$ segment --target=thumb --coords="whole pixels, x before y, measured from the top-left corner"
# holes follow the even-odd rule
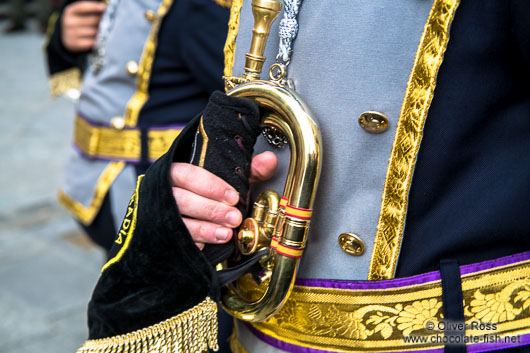
[[[252,157],[251,166],[251,171],[249,181],[253,183],[260,181],[265,181],[269,179],[273,176],[276,171],[278,164],[278,158],[273,152],[267,151],[260,154],[256,155]]]

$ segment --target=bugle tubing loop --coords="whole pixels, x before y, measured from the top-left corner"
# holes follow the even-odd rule
[[[270,193],[258,200],[258,205],[249,221],[245,220],[239,239],[243,239],[243,248],[247,250],[251,248],[270,247],[270,252],[265,262],[272,271],[266,271],[267,278],[262,286],[257,284],[249,291],[253,294],[239,292],[237,283],[223,289],[222,302],[226,311],[236,318],[251,322],[263,321],[274,315],[285,303],[292,290],[306,240],[312,210],[321,169],[322,147],[320,130],[309,108],[296,92],[277,81],[265,81],[259,80],[261,65],[248,65],[248,61],[263,56],[264,45],[253,42],[262,38],[253,31],[253,41],[251,55],[246,55],[247,61],[243,78],[234,78],[233,83],[247,81],[228,91],[227,95],[251,100],[259,106],[262,115],[260,124],[262,128],[273,127],[284,135],[290,148],[290,159],[287,177],[277,216],[274,208],[277,201],[268,201]],[[258,24],[267,22],[269,27],[272,21],[263,21],[259,16],[275,17],[273,13],[281,4],[276,0],[253,0],[253,8],[259,7],[259,11],[253,11]],[[261,52],[252,52],[257,47]],[[260,293],[257,299],[255,293]],[[274,223],[274,228],[269,227]]]

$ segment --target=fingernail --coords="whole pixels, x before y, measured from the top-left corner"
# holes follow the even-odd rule
[[[229,224],[236,226],[239,224],[240,220],[240,213],[237,211],[230,211],[226,216],[226,218]]]
[[[231,229],[225,228],[218,228],[215,230],[215,234],[216,240],[221,241],[222,241],[226,240],[232,231]]]
[[[236,191],[232,190],[227,190],[225,193],[225,198],[226,202],[232,205],[236,205],[239,200],[239,195]]]

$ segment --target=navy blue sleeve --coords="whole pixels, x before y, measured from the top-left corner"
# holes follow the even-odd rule
[[[511,20],[513,36],[517,47],[520,51],[523,60],[526,64],[526,68],[530,70],[530,1],[526,0],[512,0],[511,5]]]
[[[181,56],[185,64],[194,75],[202,86],[208,91],[212,91],[222,86],[222,74],[224,66],[224,57],[223,50],[226,38],[229,16],[229,9],[218,5],[212,0],[192,0],[183,2],[181,14],[181,24],[179,32]]]

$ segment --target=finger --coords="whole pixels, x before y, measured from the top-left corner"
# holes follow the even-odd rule
[[[79,28],[85,27],[98,28],[102,16],[89,16],[85,17],[75,16],[69,16],[62,19],[62,26],[63,30],[75,30]]]
[[[267,151],[260,154],[253,156],[251,163],[251,171],[249,181],[252,183],[259,181],[265,181],[271,178],[274,174],[278,166],[278,158],[273,152]]]
[[[203,197],[230,205],[236,205],[239,200],[239,195],[235,189],[226,182],[212,173],[200,167],[185,163],[172,163],[170,177],[173,186],[183,188]]]
[[[96,39],[97,33],[97,28],[95,27],[80,27],[75,30],[75,37],[85,40],[92,40]]]
[[[181,214],[185,216],[210,222],[222,226],[232,228],[236,227],[242,222],[242,216],[237,208],[229,206],[224,203],[209,199],[184,189],[173,187],[173,193]]]
[[[95,39],[83,38],[78,38],[73,41],[69,41],[64,43],[65,47],[69,50],[73,52],[80,52],[90,50],[94,47],[95,43]]]
[[[219,226],[209,222],[194,219],[186,218],[182,218],[191,235],[194,242],[205,245],[203,243],[220,244],[225,243],[231,239],[233,232],[233,230],[229,228]]]
[[[101,2],[93,1],[78,1],[68,6],[66,10],[70,11],[74,14],[78,15],[97,14],[102,14],[106,8],[106,4]]]
[[[202,251],[204,248],[205,244],[203,243],[196,243],[198,242],[195,243],[196,245],[199,249],[200,250]]]
[[[99,15],[91,15],[89,16],[84,16],[74,17],[76,18],[71,21],[71,26],[74,27],[92,27],[97,28],[101,20],[101,16]]]

